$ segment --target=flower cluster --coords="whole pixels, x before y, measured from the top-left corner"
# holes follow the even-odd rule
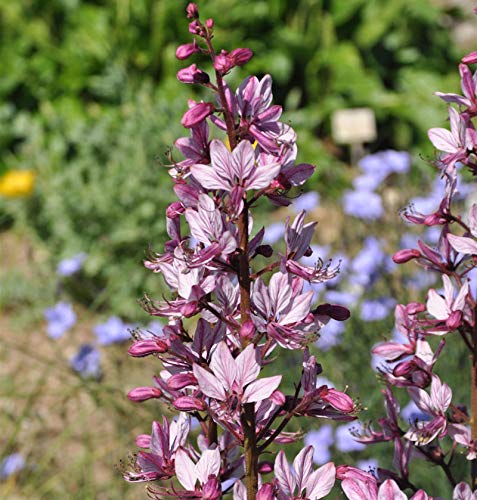
[[[162,362],[162,369],[150,385],[134,388],[127,395],[134,403],[155,399],[180,412],[178,420],[154,422],[151,436],[138,436],[138,445],[149,450],[138,454],[136,462],[124,477],[130,481],[159,481],[149,489],[155,497],[204,498],[216,499],[232,489],[236,498],[286,498],[293,493],[321,499],[331,490],[336,478],[335,466],[329,463],[313,473],[311,469],[312,446],[305,449],[295,460],[295,478],[291,473],[283,451],[273,465],[261,458],[272,443],[286,444],[297,440],[301,434],[284,430],[291,418],[301,416],[347,421],[356,419],[357,406],[347,394],[318,381],[321,367],[307,349],[319,336],[321,328],[331,320],[344,322],[350,314],[344,306],[332,303],[316,304],[310,285],[323,283],[336,276],[338,269],[316,257],[310,264],[316,222],[307,222],[304,209],[284,225],[284,251],[277,254],[267,242],[267,228],[254,228],[252,209],[263,197],[280,206],[290,205],[289,189],[302,185],[315,169],[311,164],[296,164],[296,134],[288,124],[280,121],[282,108],[272,103],[272,77],[247,77],[234,93],[223,79],[234,67],[244,65],[253,55],[245,48],[217,52],[212,43],[215,23],[211,19],[201,22],[196,4],[189,4],[187,10],[193,41],[178,48],[176,54],[181,61],[197,53],[211,57],[213,77],[195,63],[177,73],[181,82],[198,84],[211,90],[217,98],[206,102],[190,102],[181,122],[191,135],[177,140],[175,145],[185,159],[178,161],[171,156],[170,172],[178,199],[166,209],[168,237],[163,253],[151,253],[145,262],[146,268],[162,275],[173,295],[158,301],[146,296],[141,303],[150,315],[168,319],[160,334],[138,331],[128,353],[134,357],[154,356]],[[292,395],[281,390],[281,375],[262,376],[263,367],[270,365],[279,349],[303,351],[303,366]],[[200,433],[195,447],[189,434],[191,417],[199,423]],[[275,470],[275,479],[266,483],[262,476]],[[175,488],[170,479],[176,478],[182,489]],[[216,126],[213,136],[222,138],[210,138],[209,127]]]

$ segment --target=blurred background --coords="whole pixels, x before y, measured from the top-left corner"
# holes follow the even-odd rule
[[[175,0],[5,0],[0,3],[0,58],[3,67],[0,91],[0,498],[132,499],[146,497],[142,486],[123,483],[120,473],[135,448],[134,435],[150,431],[150,422],[164,411],[153,402],[135,406],[124,395],[134,386],[147,385],[157,367],[153,360],[139,361],[127,357],[128,329],[138,325],[160,330],[136,303],[145,291],[158,298],[163,292],[162,280],[143,269],[142,262],[149,245],[160,252],[166,239],[164,209],[173,200],[165,153],[177,137],[188,135],[179,124],[187,99],[202,92],[178,83],[174,73],[186,64],[175,59],[175,46],[191,41],[184,12],[187,2]],[[315,289],[317,299],[347,304],[354,313],[346,326],[330,323],[314,349],[330,383],[341,389],[353,378],[349,393],[362,398],[364,421],[380,414],[382,403],[369,350],[376,342],[392,335],[394,304],[422,298],[433,278],[408,265],[397,271],[388,257],[397,249],[412,246],[418,238],[399,218],[399,210],[411,202],[421,211],[436,209],[443,189],[428,162],[434,154],[425,134],[429,127],[446,126],[446,106],[432,92],[459,92],[458,59],[477,47],[477,30],[470,0],[241,0],[198,1],[202,17],[216,19],[216,42],[222,48],[250,47],[256,54],[249,64],[227,77],[233,88],[248,74],[273,75],[275,102],[284,106],[286,118],[298,133],[299,161],[318,165],[314,175],[288,210],[269,207],[262,220],[273,221],[266,239],[280,247],[286,217],[304,208],[320,221],[315,240],[317,255],[341,262],[342,273],[333,282]],[[299,422],[308,440],[317,446],[316,463],[325,463],[331,453],[336,461],[366,466],[390,466],[389,459],[380,448],[363,449],[351,440],[346,426]],[[331,126],[334,111],[351,108],[368,108],[375,118],[377,134],[365,144],[338,144]],[[460,189],[463,197],[472,196],[471,179],[463,172]],[[439,234],[429,230],[418,237],[434,245]],[[454,385],[464,386],[468,374],[456,369]],[[466,356],[455,346],[455,366],[465,366]],[[290,355],[281,360],[284,371],[299,360]]]

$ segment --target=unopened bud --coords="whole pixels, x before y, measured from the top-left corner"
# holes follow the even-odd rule
[[[200,51],[200,50],[197,44],[194,39],[194,42],[192,43],[181,45],[176,49],[176,58],[180,60],[184,60],[191,56],[191,55]]]
[[[322,397],[323,400],[328,402],[332,406],[336,409],[346,413],[352,412],[355,408],[353,401],[349,396],[342,392],[338,391],[334,389],[329,389]]]
[[[150,399],[159,398],[162,396],[162,392],[159,388],[155,387],[138,387],[128,392],[127,398],[134,402],[143,402]]]
[[[408,262],[413,259],[418,258],[422,255],[421,254],[419,250],[415,249],[404,249],[397,252],[392,256],[392,260],[397,264],[402,264]]]
[[[460,311],[453,311],[449,316],[446,321],[446,325],[449,330],[453,330],[457,329],[460,325],[462,321],[462,312]]]
[[[191,373],[179,373],[174,375],[173,375],[167,380],[167,384],[170,389],[175,390],[179,390],[184,388],[190,385],[197,385],[197,380],[195,376]]]
[[[274,470],[273,463],[274,462],[265,461],[264,462],[260,462],[258,465],[258,472],[262,474],[266,474],[271,472]]]
[[[196,64],[193,64],[188,67],[182,69],[177,72],[177,79],[183,83],[192,84],[204,84],[209,83],[210,79],[208,74],[201,70],[197,68]]]
[[[468,64],[472,64],[477,63],[477,50],[476,52],[472,52],[468,54],[461,59],[463,63]]]
[[[144,357],[153,354],[162,353],[166,352],[168,348],[168,344],[164,341],[157,339],[146,339],[137,341],[132,344],[128,351],[129,355],[136,357]]]
[[[183,411],[202,411],[206,409],[206,405],[205,402],[198,398],[190,396],[180,396],[173,402],[173,406],[178,410]]]
[[[208,18],[210,19],[207,19],[205,24],[206,24],[207,29],[212,30],[214,26],[214,20],[212,18]]]
[[[190,19],[197,19],[199,16],[198,6],[194,3],[193,4],[192,2],[188,4],[186,8],[187,18]]]
[[[422,303],[414,302],[410,302],[406,307],[406,312],[410,315],[414,315],[425,311],[426,309],[426,305]]]
[[[207,102],[201,102],[192,107],[185,112],[181,121],[182,125],[186,128],[191,128],[199,124],[215,111],[215,107],[213,103]]]
[[[240,334],[241,338],[248,339],[254,338],[253,337],[255,333],[255,327],[254,323],[250,320],[246,320],[240,329]]]
[[[151,436],[147,434],[141,434],[136,437],[135,442],[138,447],[146,449],[150,447],[151,440]]]
[[[256,248],[256,253],[257,255],[261,255],[267,258],[270,258],[273,254],[273,248],[269,245],[261,245]]]

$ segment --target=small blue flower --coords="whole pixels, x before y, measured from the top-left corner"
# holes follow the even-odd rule
[[[365,459],[357,461],[356,464],[357,468],[358,468],[366,472],[370,472],[372,474],[376,476],[376,472],[379,465],[377,460],[373,458],[369,458],[371,459]]]
[[[292,205],[292,209],[297,213],[301,212],[302,210],[309,211],[315,209],[319,205],[320,201],[320,195],[316,192],[309,192],[303,194],[296,199]]]
[[[383,216],[384,212],[381,196],[369,190],[358,190],[356,191],[346,191],[343,197],[343,206],[346,214],[365,220],[376,220]]]
[[[0,464],[0,479],[5,480],[9,477],[19,472],[24,469],[25,465],[25,461],[23,457],[20,453],[14,453],[5,457]]]
[[[357,429],[356,424],[354,422],[343,425],[336,427],[336,447],[339,451],[344,452],[360,451],[365,449],[365,444],[357,442],[355,437],[351,433],[351,431]]]
[[[54,306],[44,310],[44,316],[47,322],[47,332],[50,337],[56,339],[60,337],[75,324],[77,318],[70,303],[60,302]]]
[[[396,303],[394,299],[387,297],[382,297],[375,300],[366,300],[362,302],[361,307],[361,311],[360,316],[362,320],[367,322],[383,320],[389,315],[392,309]]]
[[[263,243],[268,244],[273,244],[283,238],[285,233],[285,226],[282,222],[278,222],[270,224],[266,229],[263,240]]]
[[[93,346],[89,344],[82,344],[78,351],[70,360],[70,365],[74,371],[78,373],[84,378],[94,378],[98,380],[101,376],[101,368],[100,364],[101,356],[99,351]]]
[[[329,448],[334,442],[332,426],[328,424],[323,424],[318,431],[311,431],[307,433],[304,440],[306,446],[312,445],[314,448],[313,461],[319,465],[323,464],[329,461],[331,456]]]
[[[123,322],[119,317],[111,316],[105,323],[99,324],[94,327],[93,330],[97,337],[100,345],[109,345],[115,343],[119,343],[131,339],[128,330],[132,326]]]
[[[416,420],[423,421],[427,421],[431,420],[431,416],[425,413],[417,406],[413,400],[412,400],[402,409],[400,414],[401,418],[407,422],[413,422]]]
[[[387,150],[380,153],[384,164],[386,165],[386,168],[389,173],[397,173],[401,174],[406,173],[410,170],[411,162],[411,157],[409,153],[404,151]]]
[[[367,237],[364,242],[362,250],[360,251],[352,261],[351,268],[354,274],[351,281],[361,285],[368,285],[372,283],[378,270],[383,263],[386,255],[382,249],[381,243],[375,237]]]
[[[382,177],[375,175],[362,175],[357,177],[353,181],[353,186],[356,191],[373,191],[379,186],[383,179]]]
[[[328,290],[325,295],[325,300],[330,303],[337,304],[349,307],[353,307],[358,297],[354,294],[349,292],[334,290]]]
[[[66,277],[72,275],[76,273],[81,269],[84,262],[88,254],[82,252],[70,258],[62,260],[58,263],[57,270],[58,275]]]

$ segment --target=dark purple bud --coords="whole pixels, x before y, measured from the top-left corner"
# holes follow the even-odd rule
[[[408,262],[413,259],[418,258],[422,255],[421,254],[419,250],[415,249],[402,249],[404,250],[400,250],[393,255],[392,259],[396,264],[400,264]]]
[[[311,247],[309,246],[306,250],[304,254],[304,256],[308,257],[312,255],[313,253],[313,251]]]
[[[339,305],[326,303],[318,306],[313,312],[315,314],[327,316],[338,321],[344,321],[350,318],[350,311],[346,307]]]
[[[167,380],[167,384],[170,389],[175,390],[179,390],[189,385],[197,385],[197,380],[192,373],[179,373],[174,375],[173,375]]]
[[[258,465],[258,472],[262,474],[266,474],[271,472],[274,470],[273,463],[274,462],[265,461],[264,462],[260,462]]]
[[[255,333],[255,328],[254,323],[250,320],[246,320],[240,329],[240,334],[241,338],[248,339],[254,338],[253,337]]]
[[[137,341],[132,344],[128,351],[129,355],[136,357],[144,357],[153,354],[162,353],[166,352],[168,348],[168,344],[164,341],[157,339],[146,339]]]
[[[166,210],[166,214],[167,218],[172,219],[173,219],[184,213],[185,209],[182,203],[180,202],[174,202],[168,206]]]
[[[267,258],[270,258],[273,254],[273,248],[269,245],[261,245],[257,247],[256,252],[257,255],[261,255]]]
[[[198,19],[199,15],[198,7],[194,2],[193,4],[192,2],[187,5],[186,10],[187,18],[190,19]]]
[[[177,72],[177,76],[178,80],[184,83],[191,84],[204,84],[209,83],[210,79],[208,74],[201,70],[197,68],[196,64],[193,64],[188,67],[182,69]]]
[[[162,392],[159,388],[153,387],[138,387],[128,392],[127,398],[134,402],[143,402],[150,399],[159,398],[162,396]]]
[[[236,66],[241,66],[245,64],[252,58],[253,54],[253,52],[248,48],[238,48],[233,50],[230,54],[230,56]]]
[[[183,411],[202,411],[206,409],[206,405],[205,402],[198,398],[190,396],[180,396],[173,402],[173,406],[178,410]]]
[[[229,72],[234,66],[232,59],[229,57],[226,51],[222,50],[220,54],[215,57],[214,60],[213,65],[216,70],[222,74],[225,74]]]
[[[180,60],[184,60],[191,56],[191,55],[200,51],[195,39],[193,43],[192,43],[181,45],[176,49],[176,58]]]
[[[446,321],[446,325],[449,330],[454,330],[458,328],[461,324],[462,320],[462,312],[460,311],[453,311],[449,316]]]
[[[431,382],[431,375],[426,372],[422,370],[415,370],[412,374],[411,378],[412,382],[412,384],[418,387],[423,388],[427,387]]]
[[[199,124],[215,111],[215,107],[213,103],[207,102],[198,103],[187,111],[184,114],[181,121],[182,125],[186,128],[191,128]]]

